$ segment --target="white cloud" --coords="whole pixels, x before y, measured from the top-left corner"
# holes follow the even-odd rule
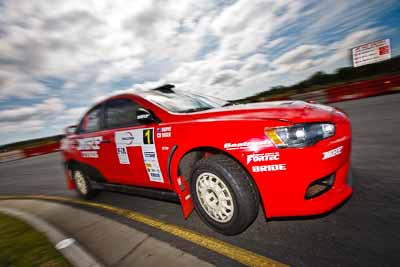
[[[102,83],[110,81],[116,78],[117,77],[128,77],[136,70],[143,66],[143,62],[139,59],[133,58],[127,58],[120,60],[112,62],[111,62],[98,73],[96,80],[97,83]]]
[[[31,106],[11,108],[0,110],[0,132],[3,136],[3,143],[10,142],[13,138],[24,139],[36,138],[54,134],[60,134],[67,125],[77,124],[79,120],[87,109],[86,107],[76,107],[67,109],[62,101],[57,98],[50,98],[42,102]]]
[[[9,81],[0,94],[0,99],[11,97],[28,98],[45,94],[49,90],[37,81],[47,77],[58,77],[66,82],[62,87],[71,93],[60,93],[69,98],[84,94],[89,97],[79,97],[79,101],[93,98],[97,95],[108,95],[110,85],[122,79],[138,81],[160,81],[175,82],[193,89],[215,91],[217,86],[224,86],[226,90],[218,90],[228,97],[232,87],[263,72],[265,77],[284,71],[301,71],[310,69],[318,63],[315,58],[324,50],[324,45],[315,43],[313,33],[319,35],[324,30],[338,24],[347,29],[356,26],[350,22],[355,16],[348,16],[350,7],[355,6],[351,3],[326,1],[312,5],[307,1],[270,1],[258,0],[250,2],[244,0],[217,4],[210,1],[130,1],[55,1],[38,1],[30,2],[15,0],[5,2],[0,8],[2,37],[0,44],[0,67],[7,70],[0,82]],[[293,36],[278,36],[282,32],[304,22],[309,21],[314,23],[305,26],[308,37],[299,36],[294,43]],[[375,4],[364,4],[362,8],[363,14],[373,7],[378,10],[383,10]],[[282,55],[271,52],[285,44],[289,49]],[[325,10],[341,10],[326,14]],[[292,47],[292,43],[300,44]],[[227,81],[222,84],[221,79]]]
[[[82,85],[87,82],[104,83],[135,75],[137,79],[142,79],[145,72],[143,62],[150,64],[160,61],[166,61],[170,66],[185,60],[192,60],[202,45],[208,22],[210,18],[204,15],[215,5],[206,2],[192,1],[177,2],[173,1],[147,1],[138,3],[134,1],[115,1],[111,4],[106,1],[38,1],[30,2],[14,0],[5,2],[0,8],[3,35],[0,44],[0,63],[2,67],[6,65],[12,72],[23,74],[34,80],[41,77],[52,76],[65,79],[68,84],[75,83]],[[18,97],[28,98],[33,94],[22,94]],[[9,93],[3,97],[13,96]]]
[[[304,3],[301,1],[252,1],[251,4],[245,0],[239,0],[222,11],[220,15],[213,20],[212,27],[216,35],[221,38],[221,44],[219,49],[216,54],[211,56],[222,57],[231,57],[235,58],[254,53],[269,39],[272,33],[279,28],[284,26],[296,19]]]
[[[307,29],[305,37],[310,38],[314,36],[318,36],[330,34],[331,35],[349,34],[358,31],[373,27],[376,22],[384,13],[393,8],[397,0],[375,1],[354,0],[350,1],[325,0],[316,5],[312,9],[308,10],[307,15],[310,20]]]
[[[309,59],[322,54],[322,52],[323,54],[325,49],[323,46],[317,45],[301,45],[291,50],[280,56],[280,57],[273,61],[273,64],[280,65],[292,64],[298,62]]]
[[[88,109],[85,107],[78,107],[74,108],[71,108],[64,111],[57,119],[59,121],[66,122],[64,123],[70,124],[77,123],[80,118],[81,120],[81,118]]]
[[[280,38],[274,39],[270,41],[265,43],[264,49],[268,49],[276,47],[281,45],[284,44],[285,41],[287,41],[287,38],[281,37]]]
[[[211,82],[210,83],[211,85],[220,84],[229,86],[233,86],[238,85],[238,84],[240,81],[239,76],[237,71],[232,70],[228,69],[229,70],[222,70],[215,74]]]
[[[0,100],[6,99],[11,97],[22,98],[32,98],[37,96],[42,95],[48,92],[48,88],[42,84],[34,80],[30,77],[26,75],[4,70],[0,70]]]
[[[215,2],[203,0],[167,1],[91,0],[84,1],[40,0],[35,1],[5,0],[0,3],[0,105],[8,105],[17,98],[22,105],[13,109],[14,115],[7,115],[9,122],[4,122],[0,117],[3,129],[15,129],[16,124],[10,125],[13,116],[23,122],[33,121],[32,127],[37,129],[42,125],[53,125],[44,129],[62,128],[62,123],[73,123],[88,105],[109,95],[154,87],[167,83],[174,83],[181,89],[219,96],[230,99],[247,96],[277,85],[286,85],[297,82],[319,70],[331,71],[338,67],[349,65],[349,48],[360,43],[381,37],[392,29],[376,24],[397,3],[393,0],[383,1],[324,1],[262,0],[248,1],[244,0]],[[15,114],[39,114],[37,104],[25,107],[25,103],[30,100],[45,103],[46,98],[62,100],[56,117],[29,115],[25,116]],[[0,114],[10,114],[0,107]]]
[[[63,103],[60,99],[56,98],[49,98],[42,102],[32,106],[24,107],[19,107],[0,110],[0,121],[11,122],[16,122],[25,120],[30,119],[42,119],[52,117],[54,117],[63,111],[65,107]]]
[[[7,133],[12,133],[16,132],[21,133],[28,133],[37,132],[43,129],[45,125],[45,121],[41,120],[25,120],[27,121],[19,122],[0,122],[0,133],[4,134]]]

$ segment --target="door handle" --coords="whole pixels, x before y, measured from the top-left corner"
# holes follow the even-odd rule
[[[110,139],[105,139],[100,142],[102,144],[108,144],[112,142]]]

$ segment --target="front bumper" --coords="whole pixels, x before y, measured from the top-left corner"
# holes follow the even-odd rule
[[[298,216],[305,216],[322,214],[330,211],[339,205],[352,195],[352,188],[348,181],[350,164],[346,163],[335,172],[335,180],[331,188],[319,195],[309,199],[305,198],[304,187],[301,191],[301,195],[289,190],[293,193],[291,197],[284,197],[272,199],[267,199],[264,203],[266,206],[266,218],[275,217]]]
[[[337,133],[334,137],[321,141],[313,146],[304,148],[282,149],[278,149],[274,151],[261,151],[257,153],[270,152],[279,153],[279,160],[275,161],[261,162],[255,162],[246,166],[248,171],[252,176],[259,190],[265,212],[266,218],[277,217],[302,216],[316,215],[328,212],[346,200],[352,193],[350,167],[351,133],[349,124],[345,122],[343,123],[338,123]],[[328,188],[321,193],[311,197],[307,197],[308,188],[318,181],[334,174],[334,178]],[[285,168],[274,171],[258,172],[254,172],[253,166],[273,164],[285,164]],[[337,148],[340,148],[341,153],[328,153],[332,151],[337,152]],[[256,166],[257,171],[262,169]],[[243,158],[245,161],[246,154]]]

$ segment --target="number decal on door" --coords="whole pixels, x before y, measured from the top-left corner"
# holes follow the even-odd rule
[[[140,147],[143,159],[143,162],[145,167],[150,181],[153,182],[164,183],[164,180],[158,160],[157,154],[156,147],[154,143],[154,128],[149,128],[145,129],[138,129],[116,132],[115,133],[115,139],[118,157],[120,164],[131,164],[129,159],[128,150],[129,147]]]
[[[155,143],[153,141],[153,129],[147,129],[143,131],[143,143],[146,144],[151,144]]]

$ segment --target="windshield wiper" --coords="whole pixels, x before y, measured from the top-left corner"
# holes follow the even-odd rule
[[[182,111],[180,112],[183,113],[190,113],[202,111],[211,109],[211,107],[200,107],[198,108],[194,108]]]
[[[228,101],[226,101],[228,102],[221,107],[233,106],[231,105],[236,105],[236,103]]]

